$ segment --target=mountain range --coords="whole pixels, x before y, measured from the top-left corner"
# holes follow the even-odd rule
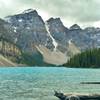
[[[79,25],[75,24],[68,28],[65,26],[64,25],[60,18],[51,18],[46,21],[44,21],[37,11],[32,9],[29,9],[19,14],[8,16],[3,19],[0,19],[0,36],[6,37],[6,38],[14,43],[20,47],[22,51],[29,53],[29,54],[33,55],[34,59],[37,63],[44,62],[49,64],[60,65],[61,65],[67,62],[70,58],[71,57],[88,49],[95,48],[100,48],[100,28],[90,27],[89,27],[82,29]],[[40,56],[41,54],[41,58]],[[39,61],[41,62],[38,62]]]

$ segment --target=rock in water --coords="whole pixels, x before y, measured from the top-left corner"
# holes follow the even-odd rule
[[[92,95],[88,94],[66,94],[60,93],[56,91],[55,92],[54,96],[58,97],[60,100],[100,100],[100,94],[90,94]]]

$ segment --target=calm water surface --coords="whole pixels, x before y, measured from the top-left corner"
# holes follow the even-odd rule
[[[65,93],[69,92],[74,93],[74,92],[83,93],[100,93],[100,85],[83,85],[79,83],[81,82],[92,81],[96,81],[96,82],[100,81],[100,69],[84,69],[66,68],[60,67],[62,68],[58,68],[48,67],[50,68],[44,67],[39,67],[27,68],[29,67],[22,68],[24,67],[20,68],[19,67],[17,68],[1,68],[0,71],[0,100],[58,100],[57,98],[53,96],[54,94],[54,90],[61,91],[65,92]]]

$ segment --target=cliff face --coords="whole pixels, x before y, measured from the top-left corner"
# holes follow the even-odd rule
[[[42,45],[48,46],[47,44],[49,44],[49,46],[53,46],[51,45],[53,44],[48,42],[51,42],[52,41],[49,36],[48,37],[47,31],[45,27],[45,24],[41,17],[41,16],[38,15],[37,11],[33,10],[29,10],[31,9],[27,10],[20,14],[12,16],[6,17],[6,21],[8,21],[13,28],[15,33],[17,34],[15,34],[16,44],[17,44],[24,50],[29,52],[30,51],[32,50],[32,45],[33,43],[37,45],[41,44]]]
[[[60,19],[61,18],[50,18],[47,22],[49,30],[50,33],[57,43],[57,49],[58,49],[63,52],[66,52],[67,44],[66,32],[69,30],[65,27]]]
[[[66,38],[66,33],[68,29],[65,27],[60,19],[61,18],[54,18],[56,19],[52,18],[47,21],[49,29],[49,30],[51,34],[58,43],[59,46],[59,44],[66,45],[66,41],[67,43]]]
[[[1,39],[2,38],[14,43],[15,40],[14,39],[15,32],[13,32],[13,28],[12,27],[9,23],[2,19],[0,19],[0,41]]]

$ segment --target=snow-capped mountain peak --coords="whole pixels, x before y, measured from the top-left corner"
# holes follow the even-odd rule
[[[24,9],[23,14],[33,12],[35,11],[36,13],[36,10],[30,9],[26,9],[28,10],[25,10]]]

